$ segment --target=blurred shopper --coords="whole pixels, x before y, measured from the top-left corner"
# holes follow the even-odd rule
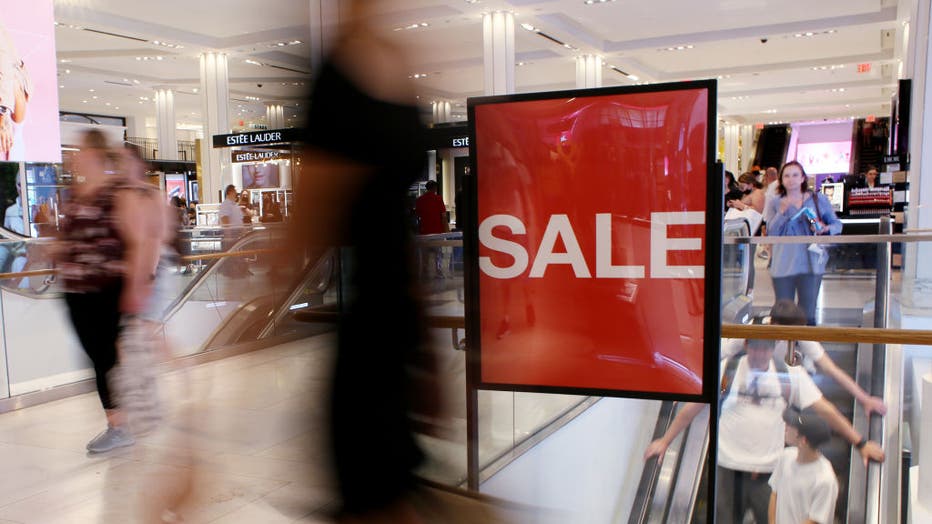
[[[777,188],[779,185],[779,171],[774,167],[767,167],[765,171],[764,180],[764,185],[765,197],[763,215],[763,223],[761,229],[763,235],[767,235],[767,223],[773,217],[769,216],[770,201],[778,197],[777,192]],[[770,259],[771,247],[769,244],[762,244],[757,256],[766,260]]]
[[[243,214],[243,224],[251,224],[253,216],[255,215],[254,207],[251,201],[251,196],[249,191],[244,189],[240,194],[238,202]]]
[[[731,201],[731,207],[741,210],[748,209],[753,209],[758,213],[763,213],[765,202],[765,192],[762,185],[752,173],[743,173],[738,180],[738,189],[744,193],[741,199]]]
[[[283,220],[280,204],[269,194],[264,194],[263,198],[262,215],[260,219],[261,223],[269,223],[282,222]]]
[[[93,130],[85,133],[72,167],[76,182],[62,210],[64,217],[60,234],[61,244],[58,261],[60,278],[64,286],[66,303],[78,338],[94,365],[98,392],[107,417],[108,428],[88,443],[87,448],[90,452],[102,452],[134,444],[134,439],[124,426],[124,419],[108,382],[108,374],[117,362],[117,341],[120,329],[121,313],[135,314],[141,311],[144,305],[150,274],[140,272],[144,229],[137,213],[143,207],[129,180],[122,174],[114,172],[105,136],[99,131]]]
[[[758,182],[756,176],[749,171],[740,176],[737,182],[738,192],[733,193],[735,198],[726,201],[727,211],[725,215],[725,220],[736,219],[747,221],[751,236],[759,236],[761,231],[762,215],[765,197],[762,184]],[[752,297],[756,279],[756,271],[754,263],[756,244],[749,244],[746,249],[750,259],[748,279],[749,283],[747,295]],[[739,191],[741,196],[737,197]]]
[[[726,203],[733,200],[739,200],[743,197],[743,193],[739,187],[738,183],[732,172],[725,170],[725,176],[724,199]]]
[[[864,182],[862,187],[868,188],[872,188],[883,187],[879,182],[879,174],[877,168],[873,166],[869,166],[869,168],[864,177]]]
[[[449,225],[446,214],[446,207],[442,198],[438,193],[438,182],[431,180],[425,184],[426,192],[415,201],[415,210],[418,220],[418,232],[422,235],[439,234],[449,232]],[[421,277],[426,277],[431,273],[437,278],[445,278],[442,263],[442,247],[431,246],[421,249]]]
[[[230,184],[225,188],[224,195],[224,199],[220,206],[219,217],[220,225],[225,226],[231,226],[243,224],[243,212],[238,204],[239,194],[234,185]]]
[[[0,246],[0,271],[20,272],[25,265],[27,260],[26,255],[26,244],[12,243],[8,243]],[[17,195],[14,203],[6,208],[4,218],[3,227],[8,230],[16,233],[20,235],[25,235],[25,225],[23,214],[20,179],[17,175],[15,186]]]
[[[885,416],[887,409],[882,399],[870,395],[859,386],[853,379],[837,366],[819,342],[811,341],[794,341],[792,351],[788,351],[788,341],[776,341],[775,358],[784,361],[789,365],[803,365],[809,373],[814,373],[817,369],[830,377],[852,395],[864,408],[868,417],[873,413]],[[807,322],[805,314],[797,304],[790,300],[778,300],[771,309],[769,322],[773,325],[789,325],[804,326]],[[740,339],[722,339],[721,348],[721,358],[727,358],[742,352],[744,341]]]
[[[771,200],[767,215],[771,217],[768,223],[768,236],[838,235],[842,229],[842,224],[835,214],[831,204],[824,195],[812,191],[809,187],[804,169],[799,162],[791,161],[783,166],[777,191],[779,197]],[[798,303],[805,313],[809,325],[816,325],[816,303],[828,258],[828,251],[820,244],[795,243],[791,244],[776,244],[772,246],[771,274],[776,300],[787,299],[794,301],[798,295]]]
[[[835,473],[829,460],[822,455],[819,449],[831,439],[829,426],[813,413],[787,409],[783,416],[787,430],[787,443],[791,446],[784,449],[769,481],[772,491],[769,506],[769,522],[777,524],[795,524],[802,523],[833,524],[835,516],[835,507],[839,489]]]
[[[220,223],[223,228],[222,250],[225,252],[233,248],[243,231],[243,226],[247,220],[247,216],[239,203],[239,194],[234,185],[230,184],[225,189],[225,198],[220,207],[219,216]],[[253,275],[241,257],[229,257],[219,261],[221,273],[232,278],[240,278]]]
[[[778,463],[784,447],[785,428],[782,414],[789,405],[801,409],[810,408],[822,418],[843,438],[857,448],[866,464],[868,460],[882,461],[885,455],[879,445],[862,437],[823,395],[802,367],[790,367],[774,357],[774,340],[746,340],[741,352],[723,360],[721,366],[721,404],[718,448],[716,522],[720,524],[743,523],[745,513],[750,509],[757,523],[767,522],[770,493],[768,478]],[[645,453],[645,459],[655,456],[662,458],[672,440],[705,408],[705,404],[686,404],[680,410],[663,436],[650,444]]]
[[[424,346],[421,307],[415,295],[410,240],[405,218],[406,192],[421,171],[424,157],[423,129],[412,87],[400,71],[408,71],[403,50],[370,20],[387,0],[357,0],[349,2],[348,17],[341,29],[332,54],[318,72],[310,103],[306,144],[294,221],[301,244],[313,246],[349,246],[349,301],[340,319],[330,410],[330,445],[341,503],[339,522],[421,523],[411,499],[415,486],[414,470],[425,459],[414,437],[415,427],[438,416],[439,394],[431,357]],[[358,148],[358,129],[366,128],[371,147]]]
[[[176,216],[175,221],[180,227],[189,227],[188,205],[183,198],[174,195],[171,200],[171,206]]]

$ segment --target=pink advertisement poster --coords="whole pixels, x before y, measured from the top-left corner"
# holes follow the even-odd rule
[[[52,0],[0,0],[0,161],[61,162],[58,97],[53,4]]]

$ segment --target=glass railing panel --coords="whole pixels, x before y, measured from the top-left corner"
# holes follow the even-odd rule
[[[904,495],[904,514],[910,509],[913,513],[913,520],[932,517],[930,513],[915,505],[929,493],[924,494],[919,483],[919,469],[927,467],[932,461],[926,459],[932,456],[924,446],[929,440],[932,424],[932,410],[925,400],[932,398],[932,347],[914,344],[902,344],[902,400],[900,404],[902,411],[900,439],[902,454],[899,459],[903,469],[901,491]],[[900,253],[903,266],[902,279],[894,275],[891,297],[891,326],[902,329],[932,330],[932,274],[930,262],[932,258],[932,241],[921,241],[915,243],[905,244],[894,250]],[[887,378],[897,371],[888,367]]]
[[[271,325],[259,335],[263,338],[278,336],[308,336],[334,330],[335,319],[325,317],[339,312],[341,279],[339,254],[338,250],[329,250],[318,258],[314,256],[309,258],[309,267],[305,269],[303,274],[297,275],[300,281],[285,287],[280,291],[288,298],[273,317]],[[302,313],[323,313],[324,317],[316,320],[305,318],[296,318],[295,314]],[[286,261],[274,261],[278,268],[290,264]]]
[[[423,477],[447,486],[460,487],[467,479],[466,382],[466,353],[453,347],[450,329],[430,329],[428,333],[428,350],[432,352],[435,359],[443,411],[442,428],[432,434],[418,434],[418,441],[428,458],[417,473]]]
[[[255,329],[257,311],[262,310],[268,319],[268,310],[272,304],[284,299],[284,287],[294,279],[295,269],[290,267],[278,268],[274,261],[280,258],[268,253],[254,253],[241,256],[231,256],[211,261],[191,288],[186,290],[182,298],[166,316],[165,333],[176,354],[187,355],[202,351],[209,341],[212,345],[208,350],[219,346],[211,340],[226,325],[233,323],[238,329]],[[241,242],[235,244],[235,251],[249,251],[275,248],[281,240],[280,235],[271,231],[254,231]],[[227,239],[232,248],[234,244],[232,239]],[[230,342],[229,333],[223,340]],[[248,321],[250,325],[235,325]]]
[[[767,319],[778,295],[787,295],[786,279],[799,275],[813,280],[808,283],[818,287],[803,288],[800,294],[789,291],[800,305],[813,304],[808,312],[803,307],[803,317],[810,316],[818,326],[829,326],[855,329],[874,326],[874,313],[878,290],[890,275],[888,271],[878,271],[879,264],[887,264],[877,255],[886,251],[885,243],[856,241],[848,242],[845,235],[833,237],[774,238],[770,243],[766,237],[750,239],[756,254],[745,263],[754,267],[749,294],[752,298],[752,318]],[[777,342],[773,366],[789,364],[800,366],[811,378],[825,399],[834,405],[849,422],[854,421],[860,434],[868,434],[869,428],[863,416],[863,406],[856,404],[855,398],[862,398],[865,393],[883,396],[882,392],[872,390],[870,378],[859,373],[858,360],[871,357],[871,345],[851,343],[824,342],[817,345],[826,351],[822,356],[808,349],[814,345],[793,345],[797,351],[789,352],[785,342]],[[851,443],[836,435],[822,447],[823,455],[829,459],[842,487],[835,508],[836,521],[846,521],[849,515],[849,504],[864,504],[864,492],[859,492],[849,499],[848,480],[864,473],[858,464],[852,463]],[[720,420],[730,417],[741,403],[731,396],[721,405],[725,413]],[[853,378],[858,386],[834,378],[833,367]],[[773,454],[765,448],[751,448],[749,455],[764,457]],[[719,442],[734,441],[735,435],[729,435],[726,423],[724,433],[718,433]],[[718,505],[731,504],[730,493],[719,493]],[[775,464],[757,464],[758,471],[769,471]],[[723,275],[727,280],[729,259],[723,261]],[[744,382],[727,379],[738,389]],[[730,242],[726,234],[726,254]],[[801,293],[815,297],[807,300]],[[776,399],[781,406],[786,402]],[[818,279],[808,275],[821,275]],[[896,399],[883,399],[889,403]],[[783,436],[782,430],[774,432]]]
[[[17,396],[83,380],[93,376],[93,370],[73,331],[68,311],[61,297],[61,284],[49,274],[0,280],[0,299],[3,315],[4,373],[0,390],[10,396]],[[4,272],[20,272],[52,269],[51,252],[54,244],[44,240],[8,241],[0,243],[0,256]]]
[[[721,299],[724,306],[737,297],[745,295],[750,271],[750,267],[747,262],[751,248],[749,244],[725,243],[723,247],[722,260],[722,270]],[[749,229],[746,221],[727,221],[724,226],[723,232],[724,238],[744,237],[748,235]]]
[[[782,284],[781,279],[798,276],[810,279],[809,274],[821,274],[815,301],[814,317],[817,325],[844,326],[862,326],[862,310],[874,300],[876,288],[877,245],[873,243],[812,244],[803,240],[791,244],[767,245],[762,238],[755,249],[756,253],[771,253],[770,256],[753,256],[750,263],[754,265],[753,282],[749,293],[752,298],[752,316],[758,317],[767,314],[777,298],[777,287]],[[800,297],[799,292],[790,288],[797,302]]]

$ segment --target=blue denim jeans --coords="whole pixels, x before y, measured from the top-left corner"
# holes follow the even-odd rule
[[[816,304],[821,285],[822,274],[799,274],[785,277],[772,278],[774,291],[776,300],[786,299],[796,302],[798,294],[798,304],[806,316],[808,325],[816,325]]]

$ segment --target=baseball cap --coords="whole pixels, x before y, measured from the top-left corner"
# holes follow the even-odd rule
[[[806,438],[812,448],[817,449],[831,439],[831,432],[827,423],[820,417],[809,410],[800,411],[792,407],[786,409],[783,413],[783,420],[789,425],[797,429],[798,433]]]

